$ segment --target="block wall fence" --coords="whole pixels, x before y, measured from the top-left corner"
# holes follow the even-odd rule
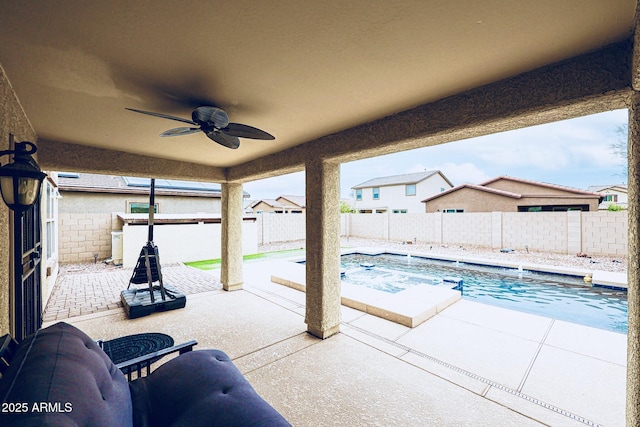
[[[594,255],[627,256],[628,221],[627,211],[613,212],[604,211],[592,212],[571,211],[567,212],[541,212],[523,213],[511,212],[465,213],[446,214],[441,212],[436,213],[382,214],[341,214],[341,236],[396,241],[406,241],[450,245],[473,245],[499,249],[506,248],[521,250],[527,249],[565,254],[585,253]],[[305,215],[292,215],[264,214],[258,216],[258,244],[264,244],[305,239]]]
[[[60,263],[70,263],[94,261],[94,254],[97,254],[97,260],[103,260],[111,257],[111,232],[121,227],[118,223],[117,217],[111,214],[85,213],[76,214],[64,213],[58,213],[58,259]]]
[[[627,256],[628,211],[612,212],[571,212],[504,213],[506,212],[445,214],[441,213],[379,214],[341,214],[341,235],[345,237],[356,237],[380,240],[403,241],[449,245],[472,245],[498,249],[509,248],[520,250],[527,249],[565,254],[575,254],[581,252],[593,255]],[[91,262],[95,253],[100,261],[111,256],[111,232],[122,228],[116,216],[111,214],[59,214],[59,259],[61,263]],[[305,240],[305,214],[263,214],[256,216],[257,245],[300,240]]]

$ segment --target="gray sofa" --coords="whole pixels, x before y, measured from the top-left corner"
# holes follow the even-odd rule
[[[225,353],[217,350],[202,350],[187,352],[167,362],[147,376],[128,382],[122,373],[92,339],[78,329],[65,323],[59,323],[38,332],[20,343],[0,382],[0,426],[89,426],[93,427],[144,426],[291,426],[279,413],[258,395]]]

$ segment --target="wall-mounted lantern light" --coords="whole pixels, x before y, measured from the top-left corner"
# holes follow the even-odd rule
[[[39,167],[31,155],[37,151],[37,147],[31,142],[24,141],[15,143],[15,150],[10,150],[0,151],[0,156],[14,154],[13,162],[0,167],[0,191],[5,204],[12,210],[21,212],[32,206],[37,200],[40,194],[41,183],[47,175],[41,171]]]

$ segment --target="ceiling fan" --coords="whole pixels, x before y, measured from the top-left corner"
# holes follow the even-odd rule
[[[161,133],[160,137],[168,137],[186,135],[202,131],[207,137],[221,145],[233,149],[237,149],[240,144],[239,137],[244,138],[263,140],[271,140],[276,139],[272,135],[264,131],[254,127],[237,123],[230,123],[227,113],[221,108],[209,106],[201,106],[192,111],[192,120],[159,113],[146,111],[129,108],[125,109],[140,113],[190,124],[198,127],[181,127],[170,129]]]

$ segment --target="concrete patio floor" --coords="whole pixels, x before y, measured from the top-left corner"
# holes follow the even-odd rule
[[[304,320],[305,295],[300,291],[272,283],[270,277],[278,262],[245,263],[245,289],[233,292],[217,290],[189,295],[186,308],[128,320],[121,308],[65,319],[96,339],[109,339],[128,334],[152,331],[168,333],[178,342],[196,339],[199,343],[196,349],[217,348],[227,353],[260,394],[296,426],[378,426],[401,425],[451,426],[522,426],[535,425],[576,426],[593,425],[624,426],[626,335],[619,334],[462,300],[413,329],[346,307],[342,308],[341,333],[323,341],[307,335]]]

